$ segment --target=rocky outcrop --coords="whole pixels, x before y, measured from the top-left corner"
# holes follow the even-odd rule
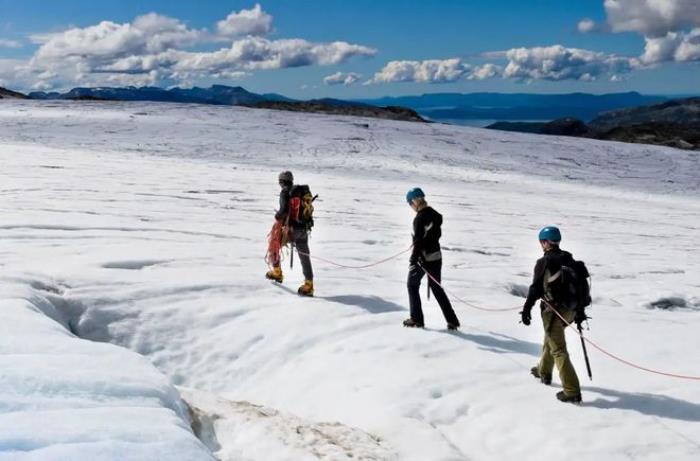
[[[594,137],[597,139],[610,140],[633,143],[650,144],[661,145],[683,149],[691,149],[700,150],[700,122],[683,124],[679,123],[648,122],[644,123],[616,127],[604,132],[597,132]]]
[[[592,120],[589,124],[593,129],[600,132],[623,126],[628,126],[655,123],[689,125],[696,123],[700,123],[700,97],[669,101],[659,104],[616,110],[604,113]]]
[[[588,124],[573,118],[559,119],[548,123],[508,122],[499,122],[485,127],[491,129],[553,135],[572,136],[633,143],[661,145],[682,149],[700,150],[700,98],[687,98],[689,99],[676,100],[654,105],[612,111],[601,115]]]
[[[426,122],[416,111],[407,108],[394,106],[382,107],[378,107],[361,104],[355,104],[344,102],[341,104],[336,104],[320,101],[295,102],[275,101],[263,101],[252,105],[248,105],[248,107],[300,112],[322,113],[324,114],[368,117],[403,121]]]
[[[0,87],[0,99],[26,99],[29,98],[25,95],[21,93],[13,91]]]

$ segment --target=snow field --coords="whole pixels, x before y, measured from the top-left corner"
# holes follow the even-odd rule
[[[535,235],[544,224],[561,225],[565,247],[587,263],[595,278],[590,338],[630,360],[664,370],[696,375],[699,318],[698,155],[659,148],[499,133],[463,128],[371,121],[284,113],[158,104],[0,105],[3,176],[0,261],[3,279],[54,280],[67,304],[60,314],[78,337],[112,343],[143,354],[176,384],[195,389],[182,394],[213,412],[228,405],[217,399],[249,402],[282,411],[273,424],[252,416],[256,407],[235,403],[213,426],[212,446],[222,459],[303,459],[300,454],[336,460],[323,443],[304,444],[285,428],[292,412],[307,421],[337,421],[365,432],[343,429],[341,437],[367,459],[436,460],[475,459],[529,459],[570,453],[580,459],[696,459],[700,451],[700,406],[696,383],[667,379],[625,368],[589,348],[595,381],[588,382],[577,336],[569,334],[570,352],[583,386],[583,406],[562,405],[553,398],[559,384],[544,388],[528,375],[539,354],[542,332],[536,313],[529,329],[518,324],[518,311],[539,251]],[[276,203],[276,173],[289,167],[319,195],[311,253],[346,264],[366,264],[399,252],[409,246],[412,213],[402,199],[408,187],[422,185],[431,204],[443,214],[444,278],[446,289],[481,307],[513,307],[512,313],[479,312],[452,300],[464,327],[459,333],[447,333],[437,305],[424,299],[426,331],[404,330],[399,324],[407,315],[407,255],[367,270],[345,270],[315,261],[317,298],[301,299],[294,294],[302,280],[298,260],[280,287],[263,280],[265,241]],[[672,298],[687,307],[667,310],[649,308],[651,303]],[[583,167],[570,169],[571,162],[552,158],[576,159]]]

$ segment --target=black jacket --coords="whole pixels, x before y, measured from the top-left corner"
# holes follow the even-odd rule
[[[289,213],[290,201],[290,197],[291,187],[287,188],[286,187],[281,189],[279,197],[279,208],[275,214],[275,219],[281,221],[286,221]]]
[[[441,251],[439,241],[441,234],[441,227],[443,220],[442,215],[430,207],[426,207],[416,213],[413,223],[413,249],[410,260],[412,265],[419,261],[434,261],[441,260]]]
[[[528,295],[523,310],[529,313],[536,302],[545,296],[545,278],[546,274],[553,275],[557,273],[563,265],[569,266],[573,266],[573,255],[556,247],[544,253],[544,256],[537,261],[534,269],[533,280],[529,288]]]

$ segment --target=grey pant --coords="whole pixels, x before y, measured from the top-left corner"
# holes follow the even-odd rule
[[[294,244],[297,250],[297,253],[301,262],[303,274],[306,280],[313,280],[313,273],[308,242],[308,232],[304,229],[293,229],[292,235]]]

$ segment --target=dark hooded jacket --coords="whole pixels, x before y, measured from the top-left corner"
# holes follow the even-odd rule
[[[410,264],[415,264],[419,261],[427,261],[429,262],[441,260],[441,249],[439,241],[441,234],[441,227],[443,220],[442,215],[429,206],[427,206],[416,213],[413,223],[413,249],[410,260]]]
[[[282,188],[281,189],[279,197],[279,208],[275,214],[275,219],[279,221],[286,221],[287,217],[289,213],[290,203],[290,194],[292,186],[290,185]]]
[[[574,261],[572,256],[569,252],[564,251],[557,247],[554,247],[546,252],[536,263],[534,270],[533,279],[532,283],[529,288],[528,295],[523,310],[529,313],[536,302],[547,295],[547,286],[549,282],[547,279],[554,276],[561,270],[562,266],[572,266]]]

